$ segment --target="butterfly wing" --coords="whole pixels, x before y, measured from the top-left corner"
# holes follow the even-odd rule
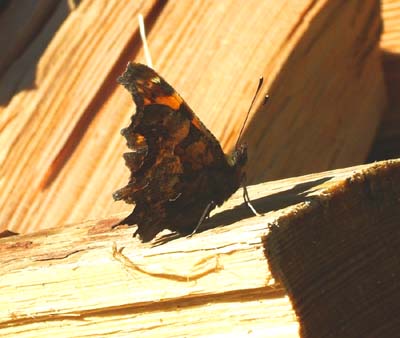
[[[133,151],[124,154],[126,164],[132,173],[128,185],[114,193],[114,199],[136,204],[135,209],[122,223],[139,225],[137,232],[144,241],[151,240],[159,232],[166,228],[183,233],[190,233],[195,227],[206,207],[212,201],[219,205],[238,188],[240,183],[232,179],[232,167],[228,164],[225,155],[216,139],[197,117],[175,90],[153,70],[145,65],[129,63],[126,71],[118,80],[132,95],[137,108],[129,126],[120,132],[126,138],[128,147]]]

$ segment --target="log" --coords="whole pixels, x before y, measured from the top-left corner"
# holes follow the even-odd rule
[[[135,227],[121,227],[111,230],[111,226],[127,214],[58,227],[28,235],[11,236],[0,240],[0,332],[2,337],[29,336],[132,336],[159,337],[227,335],[238,336],[299,337],[299,324],[301,337],[396,337],[400,327],[398,321],[400,290],[398,281],[400,249],[398,232],[400,191],[400,159],[259,184],[248,188],[254,205],[264,215],[257,217],[248,210],[239,192],[214,213],[201,230],[191,238],[175,238],[166,232],[145,245],[132,236]]]
[[[137,27],[137,15],[139,11],[144,15],[148,34],[148,39],[156,70],[174,86],[221,142],[225,150],[231,149],[237,138],[260,75],[265,77],[264,94],[269,92],[270,100],[266,106],[260,106],[262,95],[258,99],[243,138],[249,145],[250,160],[248,168],[249,182],[260,182],[266,179],[286,177],[362,163],[366,158],[386,100],[381,70],[378,44],[381,22],[378,0],[365,0],[362,7],[353,1],[303,0],[294,2],[264,1],[182,1],[111,1],[107,0],[83,1],[71,11],[65,2],[34,2],[40,6],[38,14],[29,0],[23,0],[2,8],[1,23],[12,38],[2,64],[5,68],[0,81],[0,172],[2,193],[0,197],[0,228],[26,233],[60,224],[103,218],[114,213],[131,210],[128,204],[112,202],[111,193],[127,183],[129,174],[123,163],[122,153],[128,151],[119,130],[126,127],[135,108],[128,93],[114,82],[129,60],[143,61],[141,45]],[[28,44],[26,34],[18,35],[4,18],[15,17],[19,13],[21,31],[32,33]]]

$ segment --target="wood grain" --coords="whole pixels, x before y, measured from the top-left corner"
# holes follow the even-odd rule
[[[135,229],[127,226],[112,230],[110,226],[126,215],[45,230],[31,235],[21,235],[0,239],[0,332],[2,336],[66,336],[99,335],[118,336],[139,333],[149,337],[198,336],[220,334],[264,336],[265,331],[271,337],[298,337],[298,322],[283,288],[287,288],[306,337],[331,337],[328,332],[365,332],[368,326],[358,324],[391,304],[384,296],[388,287],[393,291],[389,297],[396,297],[400,292],[392,283],[398,271],[398,246],[390,246],[398,240],[395,228],[400,218],[398,211],[399,200],[400,160],[325,172],[248,187],[255,207],[264,214],[259,217],[253,216],[238,193],[221,208],[216,210],[204,229],[190,238],[172,239],[165,233],[154,242],[143,244],[131,236]],[[369,294],[355,292],[358,286],[372,285],[380,275],[382,284]],[[396,325],[376,315],[374,332],[385,332],[385,324]],[[357,320],[343,324],[348,315],[354,315]],[[383,302],[373,302],[380,294]],[[374,266],[378,256],[380,261],[379,266]],[[317,312],[309,310],[317,304]],[[345,303],[350,294],[352,301]],[[353,334],[345,337],[365,336]],[[356,235],[362,241],[354,241]]]
[[[309,208],[299,210],[294,217],[288,216],[286,220],[282,219],[272,228],[266,239],[267,254],[271,269],[285,286],[290,296],[299,319],[301,337],[397,337],[400,327],[398,316],[400,309],[400,285],[398,281],[400,249],[399,225],[400,219],[400,161],[396,160],[377,164],[362,172],[357,171],[350,177],[310,202]]]

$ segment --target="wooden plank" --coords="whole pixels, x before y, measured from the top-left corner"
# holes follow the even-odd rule
[[[146,19],[149,43],[156,69],[177,89],[221,141],[226,150],[234,144],[260,75],[264,75],[267,81],[263,90],[271,95],[270,103],[253,113],[244,138],[249,144],[250,159],[248,174],[250,181],[289,176],[362,162],[368,151],[385,102],[377,43],[379,36],[380,16],[377,0],[367,0],[359,8],[356,2],[332,2],[327,0],[286,2],[245,1],[194,2],[190,1],[144,2],[141,9]],[[19,91],[2,111],[0,129],[0,175],[2,179],[2,193],[0,197],[0,226],[19,232],[26,232],[58,224],[102,217],[132,208],[124,203],[113,203],[111,193],[126,184],[129,175],[121,156],[127,149],[119,130],[127,125],[135,108],[129,95],[114,82],[129,60],[143,60],[136,21],[140,3],[98,0],[82,2],[68,17],[54,37],[37,65],[32,63],[25,76],[35,75],[36,89]],[[21,65],[17,60],[14,69]]]
[[[160,237],[153,243],[141,243],[131,236],[135,229],[125,226],[111,231],[110,226],[126,215],[45,230],[31,235],[16,236],[0,239],[0,332],[2,336],[29,335],[43,336],[58,335],[64,336],[142,334],[146,336],[201,336],[213,334],[252,334],[260,337],[267,331],[271,337],[298,337],[296,317],[278,279],[287,287],[305,333],[312,337],[324,332],[339,314],[343,318],[357,310],[360,315],[354,325],[346,321],[347,329],[356,328],[362,332],[369,325],[360,328],[358,319],[376,315],[389,302],[367,303],[372,298],[385,294],[388,270],[395,279],[400,265],[396,264],[400,246],[391,247],[398,239],[394,231],[400,216],[393,208],[399,202],[400,160],[325,172],[248,187],[255,207],[264,214],[260,217],[253,216],[243,202],[240,192],[214,213],[204,230],[190,238],[179,238],[165,242],[169,237]],[[344,298],[359,285],[375,282],[382,265],[389,269],[381,276],[383,284],[363,300],[343,305]],[[375,317],[376,330],[385,329],[379,325],[395,323],[382,321]],[[398,288],[391,288],[390,297],[397,297]],[[381,259],[380,266],[373,266],[376,255]],[[317,303],[317,297],[322,297],[314,311],[307,311]],[[386,221],[376,226],[382,215]],[[313,315],[325,314],[317,319]]]
[[[0,328],[3,337],[21,337],[28,336],[53,337],[57,335],[72,337],[81,337],[85,335],[91,335],[117,337],[133,335],[139,335],[143,337],[182,337],[186,336],[199,337],[214,335],[263,337],[284,338],[298,337],[298,325],[291,309],[291,305],[287,298],[282,296],[282,292],[271,291],[269,296],[265,298],[265,290],[258,293],[250,292],[246,299],[233,294],[222,297],[211,298],[198,301],[179,302],[179,304],[161,304],[150,309],[146,307],[141,307],[134,309],[111,310],[104,313],[97,313],[78,315],[58,316],[46,321],[45,325],[35,320],[28,322],[24,325],[11,325],[6,328]],[[218,322],[209,319],[219,317]]]

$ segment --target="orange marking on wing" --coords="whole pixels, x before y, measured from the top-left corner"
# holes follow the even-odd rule
[[[199,119],[195,116],[191,121],[191,122],[197,129],[202,130],[203,128],[201,123]]]
[[[135,134],[134,137],[135,137],[135,141],[136,145],[139,145],[146,144],[146,140],[144,136],[140,134]]]
[[[155,103],[165,105],[169,107],[174,110],[178,110],[183,101],[181,97],[176,93],[173,94],[169,96],[160,96],[155,98]]]

